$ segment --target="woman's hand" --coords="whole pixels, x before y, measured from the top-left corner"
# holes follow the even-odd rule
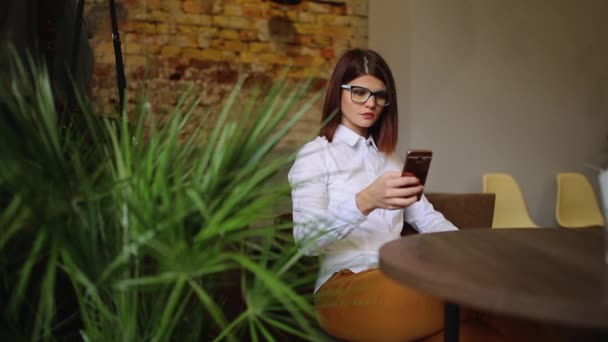
[[[412,176],[402,176],[400,172],[387,172],[378,178],[371,184],[356,195],[356,203],[359,209],[364,215],[368,215],[373,210],[379,208],[395,210],[407,207],[417,201],[417,195],[422,192],[424,188],[416,177]]]

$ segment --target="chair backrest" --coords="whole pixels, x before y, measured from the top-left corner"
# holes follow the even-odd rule
[[[526,228],[539,227],[530,217],[524,197],[519,185],[511,175],[504,173],[488,173],[483,175],[483,193],[496,193],[496,198],[492,228]]]
[[[429,193],[424,195],[437,211],[441,212],[447,220],[451,222],[460,229],[479,228],[490,228],[492,225],[494,212],[495,198],[495,194],[473,193]],[[404,223],[402,235],[408,235],[416,232],[409,224]]]
[[[574,228],[596,226],[603,226],[605,221],[601,213],[598,201],[593,189],[587,178],[583,174],[570,172],[568,173],[557,173],[556,219],[559,226],[569,228]]]

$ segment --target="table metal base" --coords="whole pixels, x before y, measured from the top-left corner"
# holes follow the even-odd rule
[[[446,302],[444,306],[444,342],[459,342],[459,305],[447,302]]]

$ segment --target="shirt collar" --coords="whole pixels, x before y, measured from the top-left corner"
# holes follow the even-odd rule
[[[358,134],[351,130],[347,127],[341,124],[340,124],[335,131],[334,138],[338,138],[348,144],[349,146],[354,147],[357,143],[357,142],[361,141],[365,143],[374,147],[374,149],[378,150],[374,140],[370,134],[366,140]]]

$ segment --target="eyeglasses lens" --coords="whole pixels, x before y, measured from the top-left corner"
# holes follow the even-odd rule
[[[369,90],[365,88],[361,87],[351,87],[351,99],[355,102],[359,103],[363,103],[367,101],[371,95],[374,95],[375,101],[377,105],[385,106],[388,102],[388,94],[384,91],[380,91],[373,93]]]

